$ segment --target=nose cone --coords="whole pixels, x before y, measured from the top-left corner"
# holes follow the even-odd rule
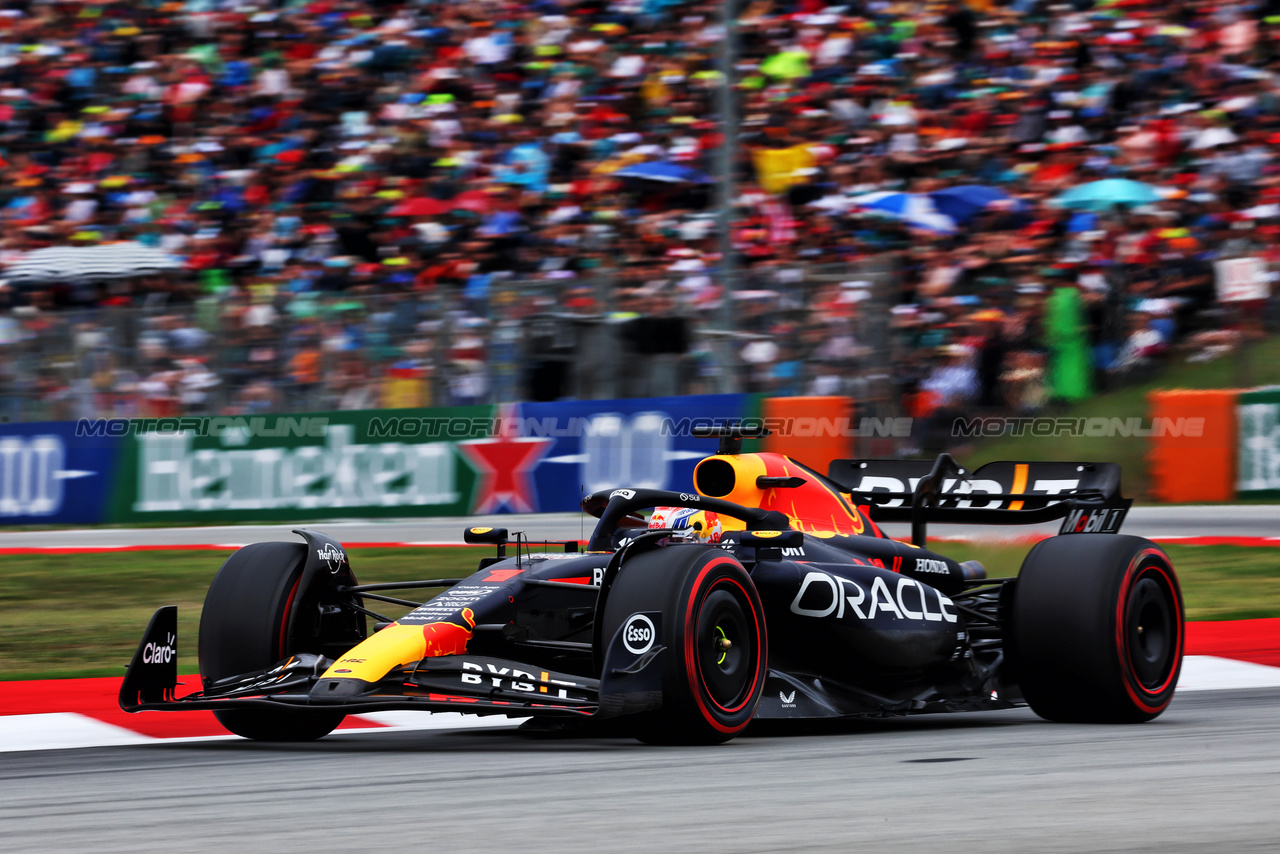
[[[422,626],[393,624],[374,634],[349,651],[326,671],[316,688],[327,682],[352,682],[366,684],[376,683],[394,668],[420,660],[427,654],[427,645]]]

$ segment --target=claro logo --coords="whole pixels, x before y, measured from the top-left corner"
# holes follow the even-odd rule
[[[170,633],[167,637],[166,645],[161,645],[154,642],[149,642],[142,648],[142,663],[147,664],[166,664],[176,658],[176,636]]]
[[[882,576],[873,578],[869,592],[856,582],[819,571],[810,571],[804,578],[790,608],[793,613],[806,617],[844,619],[846,612],[862,620],[868,620],[887,612],[899,619],[956,623],[957,616],[946,609],[954,604],[950,599],[936,590],[905,576],[898,576],[896,583],[896,596]]]

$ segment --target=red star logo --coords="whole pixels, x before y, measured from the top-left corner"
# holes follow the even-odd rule
[[[537,496],[531,476],[532,471],[554,443],[554,439],[546,438],[496,436],[492,438],[458,442],[457,447],[478,475],[471,513],[492,513],[504,506],[513,512],[522,513],[537,512]]]

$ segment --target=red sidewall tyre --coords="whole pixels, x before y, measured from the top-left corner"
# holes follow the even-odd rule
[[[728,555],[713,558],[702,566],[686,599],[681,645],[689,693],[708,727],[727,736],[733,736],[745,729],[754,713],[767,675],[763,610],[756,591],[740,564]],[[713,656],[707,652],[699,625],[705,621],[715,622],[707,612],[707,606],[713,596],[726,592],[738,607],[745,623],[743,635],[749,645],[742,668],[741,690],[727,694],[717,691],[712,684],[719,666],[713,667]],[[737,616],[729,612],[726,617]]]
[[[611,587],[602,616],[605,638],[612,638],[631,615],[641,612],[661,612],[663,706],[659,711],[636,716],[634,731],[640,739],[651,743],[708,744],[727,741],[748,727],[762,694],[768,671],[768,640],[763,608],[751,577],[736,559],[717,548],[698,545],[674,545],[647,551],[625,561]]]
[[[288,636],[290,613],[297,603],[297,594],[307,553],[305,544],[275,542],[254,544],[237,550],[225,561],[210,586],[201,615],[198,643],[200,672],[206,687],[215,680],[271,668],[291,653],[316,651],[306,648],[308,640]],[[285,709],[255,707],[217,710],[214,716],[231,732],[249,739],[269,741],[310,741],[323,737],[337,727],[346,716],[340,712],[296,712]]]
[[[1135,707],[1145,714],[1158,715],[1166,708],[1176,687],[1185,646],[1185,616],[1178,582],[1166,555],[1159,548],[1145,549],[1133,559],[1121,581],[1115,616],[1115,645],[1126,692]],[[1147,663],[1143,650],[1144,639],[1136,630],[1135,620],[1141,620],[1142,603],[1136,603],[1134,593],[1149,583],[1153,584],[1168,604],[1170,622],[1176,622],[1177,630],[1168,640],[1170,660],[1168,666],[1160,666],[1159,656],[1155,655],[1157,666],[1150,671],[1155,676],[1143,679],[1143,665]]]
[[[1166,554],[1151,542],[1137,537],[1100,534],[1073,534],[1044,540],[1029,552],[1014,587],[1007,643],[1011,664],[1026,701],[1039,716],[1056,721],[1123,723],[1150,720],[1165,711],[1174,694],[1185,649],[1185,611],[1177,577]]]

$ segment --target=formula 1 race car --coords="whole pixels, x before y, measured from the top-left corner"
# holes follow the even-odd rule
[[[176,607],[157,610],[123,681],[119,701],[125,711],[211,709],[229,731],[249,738],[292,741],[322,738],[349,714],[397,708],[531,717],[553,727],[609,719],[614,730],[659,743],[717,743],[741,733],[753,719],[812,719],[997,709],[1026,704],[1049,721],[1138,722],[1158,716],[1173,698],[1184,648],[1184,607],[1168,556],[1148,540],[1116,534],[1131,502],[1120,496],[1119,469],[1113,464],[996,462],[967,473],[944,454],[934,462],[836,460],[826,477],[780,454],[741,453],[742,428],[714,428],[703,433],[721,438],[719,452],[697,463],[692,493],[622,488],[586,496],[581,505],[599,519],[583,553],[575,540],[534,551],[526,539],[500,528],[470,528],[463,539],[497,547],[469,578],[358,584],[342,545],[322,534],[299,529],[304,543],[262,542],[233,552],[216,575],[206,597],[198,638],[202,690],[176,698]],[[929,521],[1007,524],[1064,519],[1060,534],[1034,545],[1014,578],[989,578],[977,562],[962,563],[924,548]],[[388,590],[447,588],[422,604],[387,595]],[[912,522],[911,544],[887,537],[877,522]],[[413,609],[393,621],[370,608],[380,601]]]

